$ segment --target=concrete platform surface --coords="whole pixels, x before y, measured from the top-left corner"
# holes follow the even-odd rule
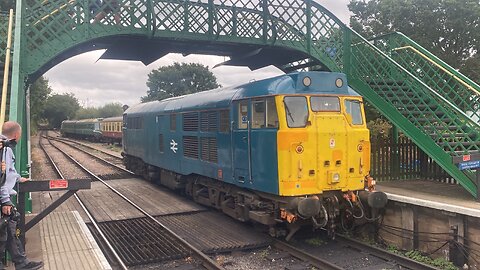
[[[422,180],[402,180],[400,181],[378,182],[377,185],[377,190],[385,192],[390,200],[441,210],[452,212],[474,217],[480,217],[480,202],[478,202],[466,191],[459,185],[443,183],[434,181]]]
[[[57,270],[73,269],[77,270],[84,269],[112,269],[81,217],[77,211],[69,212],[52,212],[40,222],[40,235],[42,243],[43,260],[45,265],[43,269],[48,270],[59,269]]]

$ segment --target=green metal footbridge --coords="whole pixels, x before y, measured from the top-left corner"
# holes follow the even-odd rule
[[[472,81],[399,32],[367,40],[349,28],[331,13],[313,0],[129,0],[105,1],[101,5],[94,0],[18,0],[16,5],[9,116],[9,120],[16,120],[26,127],[28,115],[27,105],[29,86],[34,80],[56,64],[75,55],[92,50],[107,49],[102,58],[110,59],[138,60],[148,64],[171,52],[187,54],[204,54],[229,56],[230,60],[222,64],[229,65],[246,66],[252,69],[273,65],[286,72],[304,69],[336,71],[346,73],[351,87],[360,93],[466,189],[473,196],[477,196],[477,182],[474,169],[460,170],[456,163],[480,159],[480,125],[478,119],[480,112],[480,87]],[[7,17],[0,16],[0,60],[5,58]],[[25,139],[17,150],[22,172],[27,173],[27,142]]]

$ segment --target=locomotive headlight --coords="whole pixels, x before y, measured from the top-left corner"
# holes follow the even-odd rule
[[[338,183],[340,180],[340,174],[338,173],[334,173],[332,177],[332,182],[334,183]]]
[[[303,78],[303,83],[305,87],[307,87],[311,86],[312,82],[311,78],[307,76]]]

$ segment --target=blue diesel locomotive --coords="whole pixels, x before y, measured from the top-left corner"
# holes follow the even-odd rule
[[[173,189],[182,191],[199,203],[216,208],[241,221],[255,221],[269,226],[271,233],[277,236],[289,232],[288,239],[302,225],[308,224],[316,228],[324,228],[333,233],[337,224],[355,224],[355,218],[364,217],[385,206],[387,199],[384,193],[374,191],[375,181],[369,176],[370,166],[370,149],[369,132],[366,127],[362,99],[359,95],[349,88],[344,74],[327,72],[304,72],[284,75],[238,86],[218,89],[133,106],[124,113],[123,144],[123,154],[126,167],[133,172]]]

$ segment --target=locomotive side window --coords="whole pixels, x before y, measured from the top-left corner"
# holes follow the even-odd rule
[[[309,114],[308,106],[306,97],[294,96],[284,97],[284,102],[288,127],[295,128],[306,127]]]
[[[312,111],[317,112],[340,112],[340,102],[338,98],[336,97],[319,96],[315,96],[310,99],[311,103]]]
[[[266,100],[263,99],[259,100],[253,100],[252,103],[252,128],[256,129],[265,127],[265,101]]]
[[[277,110],[274,98],[267,98],[266,101],[266,116],[267,128],[278,128],[278,117]]]
[[[345,100],[345,109],[347,114],[351,116],[351,124],[356,125],[362,125],[363,123],[363,118],[362,114],[360,101],[356,100]]]
[[[238,105],[238,129],[247,129],[248,125],[248,101],[241,101]]]

